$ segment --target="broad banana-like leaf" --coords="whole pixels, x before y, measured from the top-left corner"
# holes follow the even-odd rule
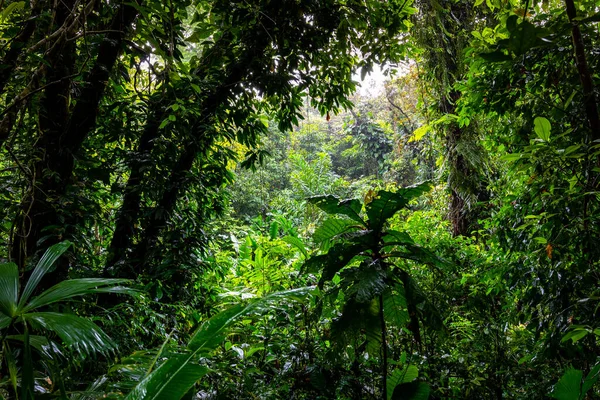
[[[327,195],[323,196],[315,196],[308,199],[310,203],[315,205],[328,214],[345,215],[364,226],[366,226],[364,220],[360,217],[361,205],[360,201],[356,199],[341,200],[332,195]]]
[[[6,263],[4,264],[0,264],[0,312],[6,316],[11,318],[15,316],[17,308],[19,281],[19,273],[17,265],[13,263]],[[2,322],[0,322],[0,329],[2,326]]]
[[[60,282],[33,299],[20,310],[24,313],[28,312],[39,307],[66,300],[76,296],[80,296],[88,294],[103,292],[130,294],[138,294],[135,290],[129,288],[117,286],[116,285],[127,282],[129,280],[123,279],[83,278],[85,279],[73,279]]]
[[[48,312],[40,312],[36,313],[28,313],[21,316],[22,319],[30,323],[34,326],[39,326],[47,330],[55,332],[66,345],[75,349],[84,354],[89,354],[97,352],[104,353],[108,353],[114,351],[116,346],[112,341],[99,327],[89,320],[73,315],[60,313]]]
[[[209,354],[224,340],[231,326],[240,318],[249,314],[270,309],[274,303],[282,299],[298,298],[312,291],[315,287],[306,287],[272,294],[256,301],[246,306],[237,305],[216,315],[202,325],[192,337],[188,344],[186,353],[172,357],[145,377],[127,396],[125,400],[177,400],[184,396],[200,378],[204,376],[210,369],[197,363],[201,355]]]
[[[27,302],[37,286],[43,277],[48,271],[60,256],[64,254],[72,244],[70,241],[65,241],[49,247],[39,261],[32,273],[27,283],[19,301],[18,307],[22,308]]]

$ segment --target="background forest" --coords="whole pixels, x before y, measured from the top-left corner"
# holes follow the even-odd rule
[[[541,399],[578,400],[599,398],[600,229],[600,123],[597,86],[600,82],[600,4],[595,0],[387,0],[60,0],[0,0],[0,267],[0,398],[13,399]],[[380,67],[390,78],[369,96],[356,94],[361,80]]]

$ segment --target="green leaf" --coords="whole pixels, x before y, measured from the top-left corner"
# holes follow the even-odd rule
[[[331,240],[342,234],[361,228],[357,226],[355,221],[344,218],[338,218],[332,217],[324,221],[315,231],[312,237],[313,241],[318,244]]]
[[[390,375],[387,380],[387,396],[388,400],[393,398],[395,388],[399,385],[411,382],[418,378],[419,371],[417,367],[413,365],[409,365],[401,369],[397,369],[393,371]]]
[[[392,400],[425,400],[429,399],[430,389],[429,385],[422,382],[412,382],[400,385],[396,387],[392,396]]]
[[[590,333],[587,329],[580,328],[578,329],[574,329],[569,332],[562,338],[561,342],[565,342],[571,339],[573,344],[574,343],[586,336]]]
[[[356,199],[340,200],[336,197],[332,195],[327,195],[325,196],[316,196],[308,198],[308,202],[315,205],[322,210],[329,214],[338,214],[345,215],[364,226],[366,226],[364,221],[360,216],[361,205],[359,200]]]
[[[17,265],[13,263],[7,263],[5,264],[0,264],[0,312],[8,317],[14,317],[16,314],[18,298],[19,280],[19,273]],[[0,321],[0,326],[3,324]]]
[[[365,244],[343,243],[339,243],[330,248],[326,254],[322,255],[314,256],[307,260],[304,265],[304,270],[314,272],[322,270],[322,275],[319,284],[321,287],[326,282],[331,280],[335,275],[339,271],[347,265],[353,258],[357,256],[366,249]]]
[[[560,400],[579,400],[581,395],[582,371],[569,367],[555,386],[553,391],[550,395],[550,397]]]
[[[386,221],[402,208],[406,207],[411,200],[427,192],[431,189],[430,183],[426,182],[419,185],[401,189],[396,192],[382,191],[378,192],[375,199],[366,205],[366,210],[369,220],[369,227],[375,231],[381,231]]]
[[[345,280],[350,280],[354,282],[346,291],[346,296],[355,296],[356,300],[361,303],[370,301],[384,292],[387,287],[386,280],[387,276],[386,274],[379,265],[379,262],[373,262],[370,259],[363,261],[359,267],[352,268],[344,271],[342,278]]]
[[[14,2],[7,5],[0,13],[0,22],[5,22],[12,13],[16,11],[21,10],[23,9],[25,5],[25,1],[17,1],[19,2]]]
[[[581,397],[584,397],[589,390],[594,386],[600,377],[600,364],[597,364],[597,365],[593,367],[586,377],[582,386]]]
[[[541,117],[536,117],[534,120],[534,130],[538,137],[544,141],[548,142],[550,137],[551,129],[551,125],[548,119]]]
[[[297,248],[302,253],[305,258],[309,257],[308,251],[307,253],[306,247],[302,241],[302,240],[296,237],[288,235],[282,238],[283,241]]]
[[[409,244],[414,244],[414,240],[412,238],[407,232],[392,230],[387,230],[383,236],[383,240],[386,245]]]
[[[62,281],[31,300],[27,305],[22,308],[21,312],[28,312],[36,308],[72,298],[72,297],[95,293],[107,292],[133,295],[139,293],[131,288],[116,286],[119,284],[129,282],[128,280],[124,279],[85,278],[82,279],[75,279]]]
[[[5,359],[9,372],[9,379],[11,383],[14,393],[18,393],[18,374],[17,367],[12,350],[6,340],[3,344],[3,349],[2,354]]]
[[[75,349],[81,353],[88,355],[94,353],[108,353],[115,350],[116,346],[112,341],[99,327],[89,320],[74,315],[59,313],[49,312],[25,313],[21,318],[33,325],[37,325],[47,330],[54,332],[66,345]]]
[[[425,124],[415,130],[409,139],[409,142],[415,142],[421,140],[427,133],[431,131],[431,126],[427,124]]]
[[[49,247],[39,261],[32,273],[26,285],[19,302],[18,307],[20,310],[27,301],[43,277],[53,265],[57,259],[65,253],[72,244],[68,240]]]
[[[25,322],[24,332],[23,349],[23,364],[21,372],[21,400],[35,399],[34,388],[34,374],[33,365],[30,342],[29,337],[29,328]]]
[[[403,285],[396,285],[392,288],[390,288],[385,292],[383,297],[384,301],[384,315],[387,322],[396,327],[403,327],[409,320],[409,315],[407,309],[407,303]]]
[[[258,300],[245,307],[239,304],[216,315],[203,324],[192,337],[187,346],[188,353],[169,358],[166,362],[146,376],[128,395],[125,399],[132,400],[177,400],[184,396],[196,382],[209,371],[206,367],[198,365],[194,362],[202,355],[210,353],[221,343],[228,333],[230,328],[239,318],[254,312],[269,309],[269,305],[282,299],[299,298],[311,292],[315,287],[306,287],[275,293]]]

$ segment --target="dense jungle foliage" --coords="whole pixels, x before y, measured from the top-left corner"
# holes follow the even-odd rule
[[[579,400],[600,398],[600,291],[600,122],[597,87],[600,83],[600,3],[595,0],[162,0],[0,0],[0,261],[0,399],[32,399],[540,399]],[[361,81],[380,68],[388,78],[368,95],[357,94]]]

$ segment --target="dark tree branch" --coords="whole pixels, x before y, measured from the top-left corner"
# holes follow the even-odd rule
[[[575,5],[573,0],[565,0],[567,15],[572,27],[572,37],[575,54],[575,60],[583,90],[584,102],[589,125],[591,129],[591,141],[600,139],[600,118],[594,91],[594,86],[591,72],[588,65],[585,52],[585,47],[581,31],[575,18],[577,17]]]

